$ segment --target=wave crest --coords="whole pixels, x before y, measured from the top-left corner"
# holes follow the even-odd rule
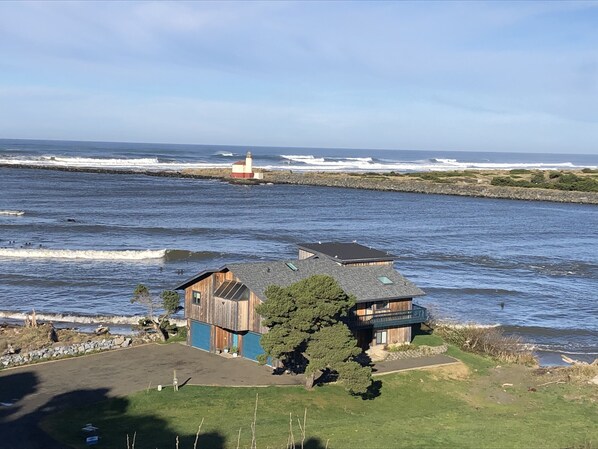
[[[52,259],[52,258],[65,259],[105,260],[134,260],[161,259],[165,257],[167,251],[165,249],[157,250],[118,250],[114,251],[92,250],[45,249],[22,249],[0,248],[0,257],[19,258]]]
[[[37,320],[45,321],[84,324],[103,324],[126,325],[134,325],[138,324],[139,320],[143,318],[142,316],[127,316],[89,315],[79,315],[55,313],[35,313]],[[14,320],[24,320],[31,317],[31,313],[16,312],[8,311],[0,311],[0,318]],[[186,320],[182,319],[172,319],[168,320],[178,326],[186,326]]]
[[[24,211],[12,210],[0,210],[0,216],[21,216],[25,214],[25,212]]]

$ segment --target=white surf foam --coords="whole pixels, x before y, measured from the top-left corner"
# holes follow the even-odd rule
[[[21,216],[25,214],[25,212],[24,211],[10,210],[0,210],[0,216]]]
[[[447,321],[439,320],[438,325],[450,328],[457,329],[486,329],[502,327],[500,326],[502,325],[497,323],[493,324],[489,324],[469,323],[460,323],[451,321]]]
[[[504,163],[483,161],[475,162],[466,162],[448,158],[434,158],[423,160],[408,161],[375,159],[371,157],[325,157],[314,155],[308,155],[284,154],[279,156],[284,162],[266,165],[260,163],[258,158],[254,162],[255,166],[269,170],[326,171],[332,172],[353,171],[366,171],[381,172],[388,171],[403,172],[426,171],[475,170],[545,169],[554,170],[585,168],[569,162],[549,163],[540,162]],[[175,171],[189,169],[230,168],[230,163],[222,161],[222,157],[237,157],[236,153],[221,151],[214,154],[221,157],[221,162],[182,162],[164,161],[157,158],[109,158],[87,157],[70,157],[50,155],[35,157],[0,157],[0,164],[29,166],[36,167],[60,167],[133,170],[143,171]],[[587,166],[596,170],[598,166]]]
[[[22,249],[0,248],[0,257],[15,258],[24,258],[47,259],[55,258],[62,259],[77,259],[100,260],[132,260],[163,259],[167,250],[121,250],[113,251],[91,250],[72,250],[50,249]]]
[[[47,156],[28,158],[0,157],[0,164],[29,166],[36,167],[54,167],[93,168],[114,169],[158,171],[169,171],[198,168],[222,168],[230,165],[225,163],[185,162],[169,162],[161,161],[157,158],[96,158],[74,157],[67,157],[47,155]]]
[[[554,163],[531,162],[521,163],[468,162],[461,162],[455,159],[434,159],[419,161],[376,161],[371,158],[326,158],[309,155],[281,155],[287,162],[283,164],[272,164],[261,168],[272,170],[321,171],[373,171],[380,172],[389,171],[402,172],[472,170],[500,170],[523,169],[533,169],[556,170],[582,168],[570,162]],[[593,166],[587,168],[598,168]]]
[[[139,320],[143,318],[142,316],[87,316],[67,314],[51,313],[40,313],[36,312],[36,319],[40,321],[63,322],[81,324],[103,324],[126,325],[134,325],[138,324]],[[27,318],[31,318],[32,314],[19,312],[7,311],[0,311],[0,319],[6,319],[23,321]],[[178,326],[186,326],[186,320],[182,319],[171,319],[168,320]]]

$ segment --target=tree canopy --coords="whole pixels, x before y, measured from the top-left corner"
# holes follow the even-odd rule
[[[281,360],[286,368],[296,371],[304,367],[306,375],[306,387],[311,388],[319,376],[327,369],[338,374],[338,379],[350,391],[357,394],[365,393],[371,383],[371,368],[362,366],[353,359],[362,352],[349,329],[341,320],[355,303],[354,298],[346,294],[332,277],[324,275],[316,275],[286,287],[271,286],[266,289],[266,301],[257,307],[257,312],[262,316],[263,324],[269,327],[269,331],[261,337],[261,344],[266,353],[259,357],[263,364],[269,356]]]
[[[138,303],[145,307],[147,311],[147,318],[152,326],[159,334],[164,341],[168,336],[168,331],[167,326],[169,325],[168,318],[181,309],[180,302],[180,297],[178,292],[171,290],[165,290],[161,293],[159,298],[154,297],[151,293],[148,287],[143,284],[138,284],[133,293],[133,297],[130,303]],[[164,313],[155,318],[156,311],[162,309]]]

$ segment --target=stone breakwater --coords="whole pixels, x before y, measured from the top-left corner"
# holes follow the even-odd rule
[[[486,184],[462,183],[448,183],[408,179],[404,177],[368,176],[335,172],[327,173],[321,173],[282,171],[264,171],[264,180],[236,180],[230,177],[230,169],[192,169],[165,171],[134,169],[121,169],[47,166],[34,166],[2,163],[0,167],[5,168],[54,170],[59,171],[93,173],[143,175],[161,177],[170,177],[219,180],[232,183],[251,184],[261,184],[265,183],[345,188],[427,194],[465,196],[487,198],[586,204],[598,204],[598,192],[587,192],[556,190],[551,189],[497,186]]]
[[[57,346],[33,350],[26,353],[11,354],[0,357],[0,367],[4,368],[22,365],[34,362],[44,361],[54,359],[84,355],[89,353],[129,347],[133,342],[131,338],[120,336],[110,339],[105,339],[80,343],[64,346]]]
[[[447,345],[443,345],[434,347],[430,346],[420,346],[414,349],[405,350],[403,351],[389,352],[384,361],[391,361],[403,359],[419,358],[422,357],[442,354],[446,353],[447,349],[448,349]]]
[[[468,184],[453,184],[428,181],[420,181],[401,178],[394,179],[381,177],[364,177],[348,175],[341,176],[334,174],[269,172],[265,174],[264,181],[276,184],[286,184],[320,186],[372,190],[444,195],[449,195],[535,201],[544,201],[568,203],[593,204],[598,204],[598,193],[592,192],[567,191],[547,189]]]

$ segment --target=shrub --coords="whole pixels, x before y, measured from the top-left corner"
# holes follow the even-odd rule
[[[402,352],[414,350],[418,349],[418,347],[411,344],[401,344],[399,345],[390,345],[385,349],[389,352]]]
[[[500,186],[523,187],[529,187],[534,186],[527,181],[523,180],[517,180],[506,177],[493,177],[491,181],[491,185],[496,186]]]
[[[549,174],[549,179],[555,179],[560,177],[562,173],[557,171],[551,171]]]
[[[508,172],[511,174],[526,174],[531,173],[531,171],[526,169],[513,169]]]
[[[536,184],[544,184],[546,181],[545,177],[543,172],[538,172],[533,174],[530,180],[531,183]]]
[[[483,355],[487,355],[497,360],[508,363],[517,363],[531,365],[535,365],[536,361],[531,351],[524,349],[520,338],[512,336],[507,336],[498,328],[488,328],[476,326],[454,326],[440,325],[434,329],[445,341],[454,345],[465,351]]]
[[[574,174],[570,173],[563,173],[565,174],[561,174],[561,175],[558,182],[561,183],[572,183],[577,182],[581,180],[581,178]]]

